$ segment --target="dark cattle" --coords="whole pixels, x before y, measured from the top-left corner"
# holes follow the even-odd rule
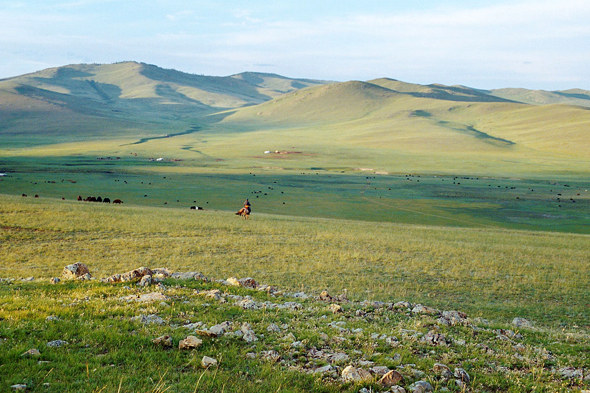
[[[104,198],[103,201],[103,203],[110,203],[110,199],[108,198]]]
[[[37,194],[33,197],[35,198],[39,198],[39,195]]]
[[[81,196],[78,196],[77,200],[80,201],[82,201],[83,200]]]
[[[65,200],[65,197],[62,197],[62,200]]]
[[[119,199],[116,199],[111,203],[116,204],[122,204],[123,202],[123,201]]]
[[[24,194],[20,195],[23,197],[27,197],[27,194],[22,193]]]
[[[191,206],[190,209],[193,210],[203,210],[203,208],[198,206]]]
[[[99,195],[96,199],[96,202],[102,202],[103,200]]]
[[[90,197],[88,197],[87,201],[92,202],[96,202],[96,198],[92,196]]]

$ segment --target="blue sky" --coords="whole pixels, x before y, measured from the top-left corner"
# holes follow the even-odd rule
[[[292,77],[338,80],[368,80],[380,77],[388,77],[414,83],[460,84],[480,88],[520,87],[551,90],[574,88],[590,89],[590,0],[435,1],[429,0],[404,1],[290,0],[273,3],[266,1],[96,0],[1,0],[0,5],[0,78],[15,76],[51,67],[79,63],[107,63],[134,60],[191,73],[211,75],[229,75],[245,71],[270,72]]]

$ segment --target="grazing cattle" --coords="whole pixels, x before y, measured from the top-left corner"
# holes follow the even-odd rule
[[[96,202],[102,202],[103,200],[99,195],[96,199]]]
[[[60,198],[63,200],[65,200],[65,197]]]
[[[116,204],[122,204],[123,202],[123,201],[119,199],[116,199],[111,203]]]
[[[27,197],[27,194],[22,193],[24,194],[20,195],[23,197]]]
[[[91,196],[87,198],[87,201],[92,202],[96,202],[96,198],[93,196]]]
[[[110,203],[111,202],[109,198],[104,198],[103,201],[103,203]]]
[[[201,207],[197,206],[191,206],[190,209],[193,210],[205,210]]]
[[[82,201],[83,200],[81,196],[79,195],[77,199],[78,201]]]
[[[39,198],[39,195],[37,194],[35,194],[34,198]]]

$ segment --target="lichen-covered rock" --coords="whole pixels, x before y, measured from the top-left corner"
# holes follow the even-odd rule
[[[340,305],[336,304],[331,304],[328,308],[329,310],[335,314],[344,312],[343,311],[343,309]]]
[[[56,277],[54,277],[50,279],[50,283],[56,285],[54,284],[58,284],[61,281],[60,278]]]
[[[68,342],[63,340],[53,340],[55,341],[51,341],[46,344],[49,347],[60,347],[68,344]]]
[[[66,280],[78,279],[78,278],[82,277],[87,274],[90,274],[88,267],[84,264],[79,262],[65,266],[62,272],[62,278]]]
[[[241,286],[241,284],[238,279],[234,277],[229,277],[231,278],[226,279],[226,281],[228,285],[237,286]]]

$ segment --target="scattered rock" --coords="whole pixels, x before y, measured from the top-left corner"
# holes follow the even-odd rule
[[[331,304],[328,308],[329,310],[335,314],[337,313],[341,313],[343,312],[343,308],[340,305],[336,304]]]
[[[398,385],[394,386],[392,386],[389,391],[392,393],[406,393],[406,390],[402,387]]]
[[[558,370],[558,371],[560,375],[564,378],[569,379],[581,379],[583,376],[583,371],[580,369],[576,369],[573,367],[564,367]]]
[[[241,286],[241,284],[238,279],[234,277],[231,277],[226,280],[227,284],[235,286]]]
[[[136,321],[145,324],[165,325],[165,321],[160,317],[158,315],[152,314],[146,316],[146,315],[141,314],[141,315],[134,317],[131,318],[131,321]]]
[[[200,339],[194,336],[187,336],[185,339],[180,341],[179,344],[179,348],[180,350],[187,349],[194,349],[202,345],[203,341]]]
[[[437,333],[433,331],[429,331],[426,335],[422,337],[421,341],[428,344],[436,346],[442,345],[446,345],[448,344],[446,339],[444,335]]]
[[[532,323],[528,320],[523,318],[517,317],[513,319],[512,324],[514,326],[518,328],[523,328],[532,329],[533,327]]]
[[[203,368],[216,367],[218,363],[216,359],[207,356],[203,356],[203,357],[201,361],[201,365]]]
[[[436,315],[440,314],[440,311],[436,309],[432,308],[419,304],[418,304],[414,306],[414,307],[411,311],[412,313],[417,314]]]
[[[87,274],[90,274],[88,267],[84,264],[79,262],[65,266],[62,272],[62,279],[68,280],[77,279]]]
[[[60,278],[56,277],[54,277],[50,279],[50,283],[56,285],[54,284],[58,284],[61,281]]]
[[[267,327],[267,331],[270,332],[280,333],[281,331],[281,330],[278,325],[277,325],[273,323]]]
[[[448,379],[454,376],[453,375],[453,374],[448,366],[445,365],[440,363],[435,363],[433,367],[433,371],[442,377]]]
[[[51,341],[46,344],[49,347],[60,347],[68,344],[68,342],[67,341],[59,340],[53,340],[55,341]]]
[[[151,341],[156,345],[158,345],[167,348],[169,348],[173,346],[173,342],[172,337],[168,335],[164,335],[154,339]]]
[[[279,361],[281,357],[280,358],[280,354],[277,351],[273,350],[269,350],[267,351],[262,351],[261,354],[261,358],[262,360],[271,362],[275,363]]]
[[[11,385],[11,388],[16,391],[25,390],[27,389],[27,385],[25,384],[18,384],[14,385]]]
[[[37,349],[33,348],[27,351],[22,354],[21,353],[21,357],[31,357],[40,356],[40,351]]]
[[[332,302],[336,300],[335,298],[330,295],[329,294],[327,291],[322,291],[319,296],[319,300],[324,301]]]
[[[128,272],[121,274],[116,274],[101,280],[104,282],[114,283],[115,282],[125,282],[132,281],[140,279],[144,276],[151,276],[155,273],[152,270],[146,267],[140,267],[140,268],[132,270]]]
[[[349,365],[343,370],[341,375],[343,382],[348,383],[348,382],[369,381],[373,379],[373,378],[369,371],[361,369],[358,369],[351,365]]]
[[[325,366],[317,368],[318,369],[313,370],[313,373],[317,373],[321,374],[332,371],[333,367],[330,365],[325,365]]]
[[[241,286],[246,288],[255,289],[258,287],[258,283],[253,279],[250,277],[246,277],[248,278],[243,278],[238,280],[238,281],[240,285]]]
[[[454,377],[463,382],[468,383],[469,383],[471,379],[469,375],[464,369],[460,368],[455,368],[454,371]]]
[[[408,391],[414,393],[422,393],[431,392],[434,390],[432,386],[429,382],[425,381],[417,381],[408,387]]]
[[[151,275],[146,275],[142,277],[141,278],[138,284],[140,286],[147,286],[151,285],[153,280]]]
[[[386,374],[390,371],[388,367],[384,366],[374,366],[369,369],[369,371],[376,375],[384,376]]]
[[[200,272],[177,272],[169,274],[169,277],[174,279],[187,280],[193,280],[209,282],[210,280]]]
[[[59,317],[52,315],[46,317],[46,321],[58,321],[60,320]]]
[[[349,356],[345,353],[332,353],[334,354],[330,354],[327,359],[330,363],[334,363],[336,364],[344,362],[349,360]]]
[[[390,387],[396,385],[404,380],[403,376],[398,372],[394,370],[390,370],[392,371],[387,372],[379,381],[380,384],[386,387]]]

